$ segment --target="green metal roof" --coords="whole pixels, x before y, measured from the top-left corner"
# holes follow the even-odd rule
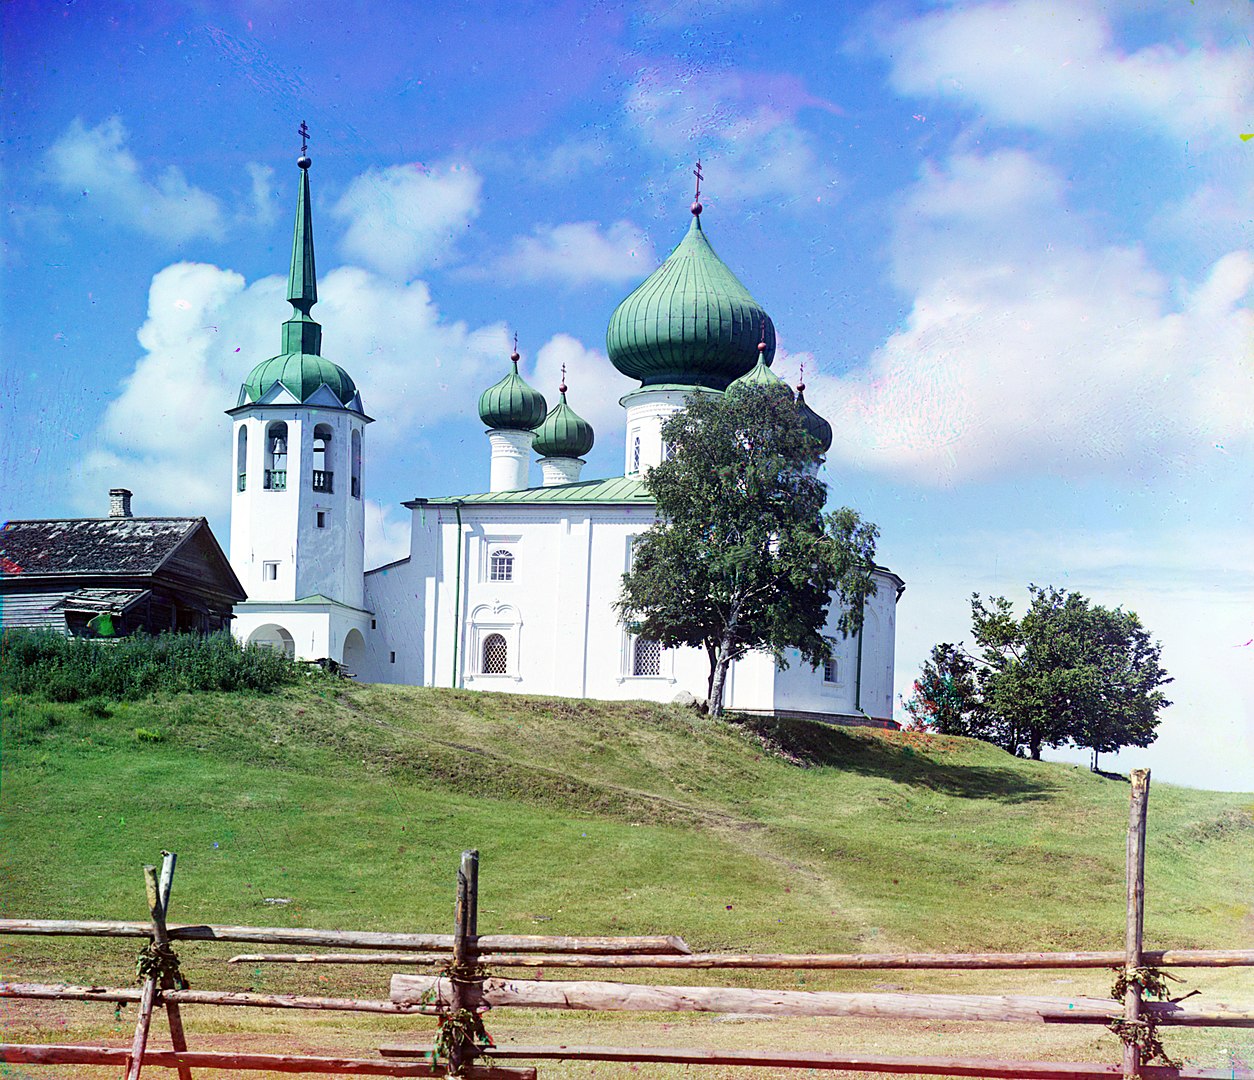
[[[327,385],[339,402],[347,407],[357,394],[353,380],[341,367],[315,353],[280,354],[255,366],[245,381],[244,388],[249,399],[253,401],[259,400],[276,382],[280,383],[303,403],[322,385]]]
[[[534,450],[543,457],[564,457],[581,458],[592,450],[594,443],[594,431],[589,423],[577,415],[567,402],[564,386],[560,392],[560,400],[536,431],[536,437],[533,444]]]
[[[618,370],[646,386],[667,383],[723,389],[734,379],[752,370],[757,357],[757,346],[764,332],[767,349],[764,362],[769,365],[775,353],[775,331],[769,316],[713,250],[704,233],[699,216],[695,214],[687,234],[663,264],[620,304],[610,319],[606,337],[609,357]]]
[[[299,159],[300,177],[287,298],[294,309],[292,315],[282,326],[282,350],[279,354],[256,365],[244,381],[239,404],[258,401],[278,382],[302,403],[325,384],[344,407],[361,408],[355,384],[344,369],[321,356],[322,328],[310,315],[310,310],[317,301],[316,272],[309,179],[309,158]]]
[[[543,421],[547,412],[547,404],[543,396],[527,384],[518,371],[518,353],[511,355],[512,369],[501,381],[484,391],[479,400],[478,410],[481,419],[488,428],[495,430],[532,430]]]
[[[466,505],[495,504],[534,505],[547,504],[607,504],[653,506],[654,501],[645,488],[643,481],[638,476],[624,476],[543,487],[471,494],[461,496],[413,500],[403,505],[411,509],[421,505],[448,506],[460,503]]]

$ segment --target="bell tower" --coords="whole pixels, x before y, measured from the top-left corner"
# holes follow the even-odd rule
[[[281,353],[254,366],[241,387],[236,406],[228,411],[233,420],[230,561],[249,598],[235,609],[235,634],[243,639],[268,643],[301,658],[342,660],[346,638],[353,628],[369,622],[363,609],[364,535],[364,449],[366,417],[356,385],[345,370],[321,356],[322,328],[310,315],[317,293],[306,128],[302,122],[299,190],[287,295],[293,313],[282,326]]]

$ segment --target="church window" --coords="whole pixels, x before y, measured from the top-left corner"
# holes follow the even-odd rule
[[[484,639],[482,649],[482,673],[487,674],[505,674],[507,670],[508,649],[505,637],[497,632],[489,635]]]
[[[316,526],[320,529],[325,528],[327,524],[327,512],[323,510],[318,510],[316,513]]]
[[[823,663],[823,682],[826,684],[837,684],[839,681],[839,672],[837,660],[830,655]],[[829,641],[829,647],[834,643]]]
[[[353,498],[361,498],[362,437],[360,431],[353,430],[351,438],[351,476],[350,493]]]
[[[279,491],[286,490],[288,442],[288,430],[286,422],[272,422],[266,429],[265,464],[263,487],[268,490]]]
[[[633,440],[631,473],[638,473],[640,469],[641,451],[641,441],[638,435]]]
[[[237,465],[237,490],[241,492],[246,489],[247,457],[247,428],[241,423],[238,434]]]
[[[269,562],[263,562],[262,567],[262,579],[265,581],[277,581],[279,564],[276,560]]]
[[[658,641],[642,638],[636,638],[633,643],[632,658],[632,675],[637,676],[657,676],[661,674],[661,645]]]
[[[489,563],[489,581],[508,582],[513,580],[513,572],[514,556],[508,549],[497,549],[491,552]]]
[[[394,664],[396,661],[396,655],[395,651],[390,651],[390,663]]]
[[[325,424],[317,424],[314,430],[312,485],[313,491],[333,493],[333,473],[331,466],[330,442],[332,437],[332,428]]]

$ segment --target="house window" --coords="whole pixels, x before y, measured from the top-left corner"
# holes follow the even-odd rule
[[[508,549],[497,549],[492,551],[489,560],[489,581],[508,582],[513,580],[513,574],[514,556]]]
[[[505,637],[497,632],[489,635],[484,639],[482,649],[482,674],[506,674],[507,670],[508,650]]]
[[[327,523],[327,511],[319,510],[316,513],[316,526],[320,529],[325,528]]]
[[[636,638],[633,643],[632,654],[632,676],[659,676],[661,672],[661,646],[659,642],[643,638]]]
[[[837,662],[834,658],[828,657],[823,664],[823,680],[825,684],[834,684],[838,683],[838,667]]]
[[[272,562],[263,562],[262,567],[262,581],[277,581],[279,564],[276,560]]]

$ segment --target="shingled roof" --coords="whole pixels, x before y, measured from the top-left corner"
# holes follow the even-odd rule
[[[10,521],[0,531],[0,569],[5,577],[22,575],[154,574],[206,520],[202,518],[159,518],[111,517],[96,519],[69,519]]]

